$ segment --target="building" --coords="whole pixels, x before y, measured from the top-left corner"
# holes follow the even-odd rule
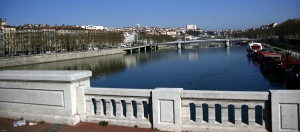
[[[16,44],[16,28],[13,26],[7,25],[6,20],[5,18],[4,22],[0,17],[0,55],[2,56],[7,55],[11,55],[15,53],[17,51],[15,50]]]
[[[124,45],[122,46],[131,46],[132,43],[136,40],[136,36],[137,34],[136,33],[132,33],[124,32],[124,42],[123,40]]]
[[[175,36],[177,35],[177,32],[175,31],[168,31],[167,30],[166,35]]]
[[[0,26],[5,25],[6,25],[6,19],[4,20],[3,21],[1,17],[0,19]]]
[[[88,25],[86,26],[81,26],[81,27],[86,29],[89,30],[102,30],[106,28],[103,26],[96,26],[92,25]]]
[[[136,24],[136,28],[139,29],[140,29],[140,24]]]
[[[189,30],[196,30],[197,28],[196,29],[196,24],[188,24],[190,25],[186,25],[186,29]]]

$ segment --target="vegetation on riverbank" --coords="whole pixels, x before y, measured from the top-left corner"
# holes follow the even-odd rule
[[[276,47],[288,50],[292,50],[295,51],[300,52],[300,46],[290,45],[289,45],[282,43],[272,43],[269,45]]]
[[[266,30],[265,28],[261,29],[256,28],[250,29],[246,32],[244,32],[233,34],[235,38],[236,37],[240,37],[257,38],[261,38],[266,39],[273,38],[288,39],[300,39],[300,18],[296,18],[298,19],[289,19],[275,27],[268,27]]]
[[[300,52],[300,18],[296,18],[298,19],[289,19],[275,27],[271,27],[258,29],[251,29],[246,32],[239,33],[233,34],[233,36],[239,38],[239,37],[256,38],[260,38],[262,43],[267,43],[273,46],[278,47],[284,49],[296,51]]]

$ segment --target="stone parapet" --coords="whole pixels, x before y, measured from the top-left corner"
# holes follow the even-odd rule
[[[142,128],[151,128],[166,131],[300,131],[299,107],[300,101],[300,90],[270,90],[270,92],[238,91],[218,91],[196,90],[184,90],[181,88],[132,89],[108,88],[90,88],[90,81],[91,71],[28,71],[14,70],[12,71],[0,71],[0,117],[9,118],[23,118],[27,120],[38,121],[43,121],[51,123],[74,125],[80,122],[89,122],[98,123],[101,121],[107,121],[113,125],[129,126],[132,127],[136,125]]]
[[[91,71],[33,71],[13,70],[11,71],[0,71],[0,117],[13,118],[23,118],[27,120],[38,121],[36,122],[43,121],[51,123],[58,123],[62,124],[73,125],[77,124],[80,120],[77,110],[77,106],[78,102],[83,102],[76,97],[79,96],[76,89],[79,87],[90,87],[90,78],[92,74]]]

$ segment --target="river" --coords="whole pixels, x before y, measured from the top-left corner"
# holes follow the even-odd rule
[[[120,54],[87,58],[39,64],[12,67],[8,68],[1,68],[0,70],[91,70],[93,75],[91,78],[91,87],[125,88],[152,89],[158,87],[183,88],[186,90],[213,90],[236,91],[267,91],[270,89],[285,89],[285,80],[273,80],[267,75],[263,75],[260,70],[259,62],[247,56],[247,53],[244,46],[233,46],[229,48],[223,47],[223,44],[215,43],[202,43],[191,45],[183,49],[178,49],[169,47],[145,52],[143,50],[139,53]]]

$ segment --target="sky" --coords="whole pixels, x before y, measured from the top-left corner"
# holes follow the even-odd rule
[[[214,30],[237,29],[246,29],[270,24],[274,22],[281,23],[289,19],[300,18],[300,0],[0,0],[0,18],[7,19],[7,24],[14,26],[27,24],[48,24],[52,26],[65,24],[66,25],[89,25],[113,27],[117,28],[128,27],[135,27],[137,23],[142,26],[166,28],[172,27],[174,28],[181,27],[185,28],[187,24],[196,24],[197,28],[210,31]]]

